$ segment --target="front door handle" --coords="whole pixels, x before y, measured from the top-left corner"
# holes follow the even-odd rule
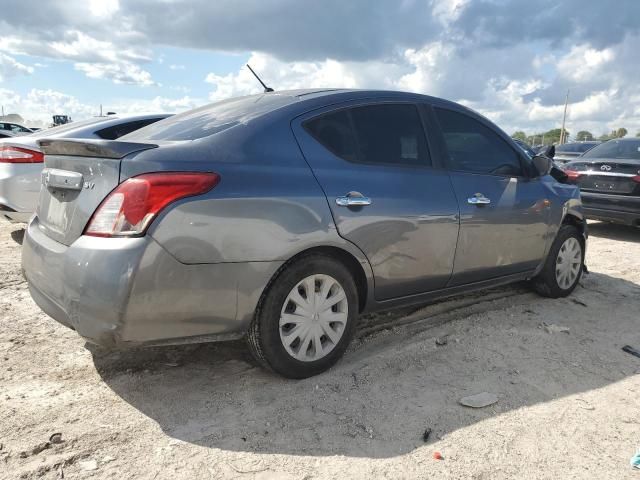
[[[364,206],[371,205],[372,201],[370,198],[365,196],[358,192],[349,192],[347,195],[338,197],[336,199],[336,204],[340,206],[352,207],[357,206]]]
[[[468,198],[468,203],[474,205],[487,205],[491,203],[491,200],[480,193],[477,193],[473,196]]]

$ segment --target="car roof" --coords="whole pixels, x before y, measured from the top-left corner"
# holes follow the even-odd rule
[[[390,90],[363,89],[325,88],[318,88],[314,89],[300,89],[279,91],[257,94],[256,97],[264,95],[275,95],[291,97],[292,101],[309,101],[317,99],[324,99],[326,100],[331,98],[350,99],[381,98],[385,97],[390,98],[409,98],[451,103],[455,104],[439,98],[416,93]]]
[[[257,105],[263,100],[269,99],[269,106],[263,105],[251,118],[256,119],[277,111],[290,116],[296,116],[311,110],[333,104],[357,100],[363,100],[386,99],[402,101],[421,101],[440,106],[445,106],[455,109],[469,111],[477,115],[477,113],[459,104],[443,99],[415,93],[387,90],[328,88],[316,88],[314,89],[299,89],[268,92],[239,97],[234,97],[200,107],[191,112],[206,112],[210,109],[214,110],[228,102],[239,102],[248,101]],[[185,112],[179,116],[189,113]]]

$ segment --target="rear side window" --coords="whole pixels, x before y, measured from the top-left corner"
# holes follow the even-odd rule
[[[161,120],[163,118],[152,118],[150,119],[140,120],[119,124],[96,131],[95,134],[102,139],[111,140],[115,140],[134,131]]]
[[[523,171],[519,155],[494,131],[479,121],[465,114],[444,109],[435,108],[436,115],[442,130],[452,169],[466,172],[512,176],[523,176]]]
[[[347,110],[340,110],[340,111],[323,115],[315,119],[308,121],[304,125],[308,132],[326,148],[335,155],[348,161],[354,162],[358,161],[357,149],[356,145],[350,117]]]
[[[310,134],[331,152],[347,161],[371,164],[394,165],[431,165],[427,144],[421,120],[416,106],[408,104],[382,104],[350,108],[323,115],[305,122],[304,126]]]

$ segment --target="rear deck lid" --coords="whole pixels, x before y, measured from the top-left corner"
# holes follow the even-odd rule
[[[601,193],[631,195],[636,195],[640,193],[640,185],[636,180],[640,173],[640,161],[630,160],[624,161],[617,159],[608,160],[604,159],[601,160],[588,162],[574,161],[567,167],[580,173],[578,181],[581,190]]]
[[[36,213],[39,228],[49,237],[66,245],[73,243],[82,233],[91,216],[103,199],[119,184],[120,172],[120,164],[123,158],[134,153],[158,147],[153,144],[98,140],[68,140],[46,139],[38,142],[45,155],[45,167],[42,173],[42,186]]]

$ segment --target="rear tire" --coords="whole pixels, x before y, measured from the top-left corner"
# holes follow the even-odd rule
[[[542,296],[553,298],[567,297],[575,289],[581,277],[584,266],[584,240],[577,228],[571,225],[563,225],[558,232],[549,252],[543,268],[536,278],[532,280],[533,287]]]
[[[342,264],[329,256],[321,254],[312,254],[302,257],[284,268],[267,287],[258,305],[246,339],[250,351],[261,365],[285,377],[299,379],[319,374],[334,365],[344,353],[354,333],[358,312],[358,297],[356,285],[350,271]]]

